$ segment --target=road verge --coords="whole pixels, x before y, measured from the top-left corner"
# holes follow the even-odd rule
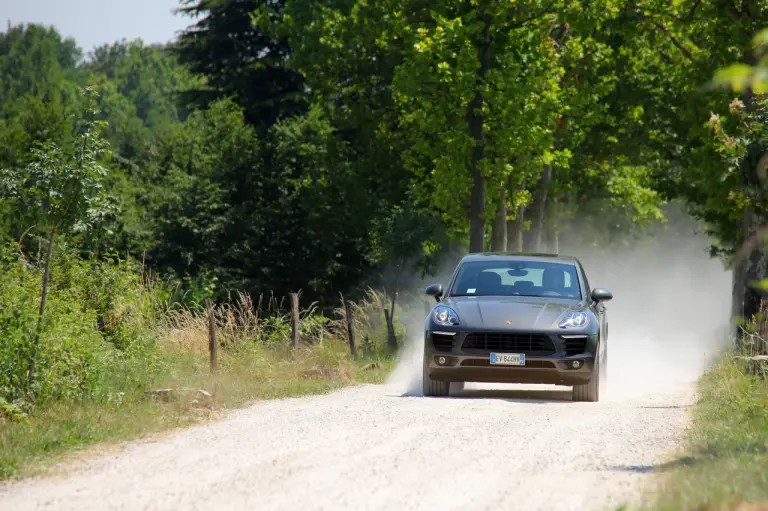
[[[670,462],[653,468],[660,473],[658,484],[653,490],[650,508],[658,510],[717,510],[736,509],[753,511],[768,509],[768,380],[748,372],[745,362],[732,355],[728,355],[705,373],[698,382],[698,401],[692,412],[691,422],[683,452]]]

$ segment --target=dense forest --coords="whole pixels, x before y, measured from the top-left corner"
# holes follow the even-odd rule
[[[75,279],[91,279],[88,289],[71,291],[96,312],[101,332],[116,282],[97,278],[112,260],[133,261],[194,303],[239,291],[280,296],[300,290],[308,301],[335,302],[340,292],[357,298],[368,285],[394,289],[403,273],[433,271],[444,256],[470,250],[558,252],[560,243],[576,239],[607,245],[625,240],[664,220],[663,204],[679,200],[715,239],[711,253],[735,265],[734,313],[751,317],[758,309],[768,266],[760,235],[768,201],[765,189],[768,137],[765,96],[768,6],[759,0],[509,0],[505,1],[343,0],[183,0],[177,15],[189,17],[189,27],[167,46],[122,40],[86,52],[53,28],[34,24],[9,26],[0,35],[0,223],[4,282],[26,282],[29,268],[43,272],[43,305],[8,284],[3,291],[2,335],[40,337],[49,266],[57,265],[59,291]]]
[[[767,24],[768,9],[758,1],[625,1],[393,2],[217,1],[184,1],[178,14],[189,16],[190,27],[168,46],[148,46],[139,41],[118,41],[86,53],[52,29],[36,25],[10,26],[0,37],[0,168],[27,169],[42,162],[32,150],[40,141],[67,148],[82,130],[83,86],[96,90],[99,127],[111,150],[95,156],[105,170],[101,185],[109,199],[92,219],[60,234],[85,257],[102,257],[112,252],[138,258],[164,276],[204,289],[288,292],[301,289],[312,298],[327,299],[410,267],[424,269],[453,247],[486,250],[557,251],[560,237],[587,236],[606,244],[661,218],[661,203],[682,198],[718,239],[716,253],[728,256],[746,237],[765,206],[760,190],[758,161],[763,152],[763,102],[745,84],[743,66],[727,75],[743,87],[738,94],[710,86],[719,69],[733,63],[756,63],[752,36]],[[3,240],[20,242],[24,254],[36,253],[50,226],[22,192],[11,201],[5,181]],[[52,192],[57,183],[25,183],[25,191]],[[573,227],[588,222],[590,230]]]

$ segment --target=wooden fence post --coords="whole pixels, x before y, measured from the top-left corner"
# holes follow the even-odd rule
[[[292,324],[292,345],[294,350],[299,347],[300,327],[299,305],[298,294],[296,293],[290,293],[291,302]]]
[[[388,339],[388,345],[390,349],[395,350],[397,349],[397,341],[392,317],[389,310],[385,308],[384,313],[387,331]]]
[[[210,369],[211,373],[215,372],[217,368],[217,350],[218,346],[216,338],[216,326],[213,303],[210,299],[206,299],[206,306],[208,317],[209,343],[210,363]]]
[[[351,352],[353,360],[357,360],[357,347],[356,349],[354,330],[353,323],[352,310],[349,302],[345,301],[344,303],[345,307],[349,342]]]

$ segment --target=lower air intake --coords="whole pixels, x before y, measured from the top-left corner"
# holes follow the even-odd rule
[[[448,352],[452,350],[453,346],[453,336],[432,333],[432,338],[433,344],[436,350]]]
[[[586,346],[587,339],[583,338],[581,339],[568,339],[564,340],[564,346],[566,354],[570,356],[584,353]]]
[[[542,334],[528,333],[471,333],[466,336],[463,345],[463,350],[476,350],[494,352],[506,352],[530,354],[543,355],[555,354],[555,348],[551,339],[547,336]]]

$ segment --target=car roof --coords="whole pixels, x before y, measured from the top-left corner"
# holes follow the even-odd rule
[[[578,259],[572,256],[547,253],[532,253],[510,252],[488,252],[484,253],[476,253],[467,255],[462,258],[461,262],[494,261],[526,261],[549,262],[555,262],[575,265],[579,263]]]

